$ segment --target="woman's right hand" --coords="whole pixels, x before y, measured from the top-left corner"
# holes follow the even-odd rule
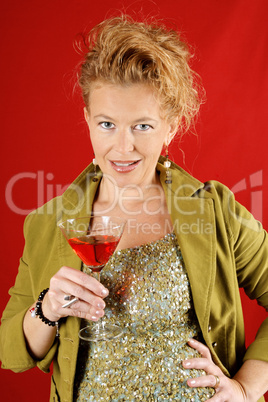
[[[42,310],[44,317],[51,321],[58,321],[60,318],[68,316],[75,316],[89,320],[96,321],[104,315],[105,303],[103,299],[107,296],[109,292],[101,283],[91,276],[70,267],[63,266],[59,270],[51,279],[49,291],[46,293],[42,302]],[[32,357],[37,360],[43,359],[54,342],[56,334],[56,327],[47,325],[39,319],[33,319],[31,315],[31,310],[35,307],[36,301],[24,316],[23,327],[24,334],[28,350]],[[79,298],[79,300],[68,308],[61,307],[67,302],[64,298],[65,295],[71,295]]]
[[[50,279],[50,287],[42,303],[42,310],[45,317],[52,321],[58,321],[60,318],[68,316],[74,316],[87,319],[87,320],[96,321],[104,315],[105,302],[103,300],[110,292],[99,282],[92,276],[85,273],[69,267],[64,266]],[[79,300],[66,309],[61,307],[67,302],[64,298],[67,294],[78,298]]]

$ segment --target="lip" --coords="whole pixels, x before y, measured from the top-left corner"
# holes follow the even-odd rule
[[[110,163],[112,167],[116,172],[123,173],[127,173],[132,171],[137,168],[138,165],[140,164],[141,160],[134,160],[136,161],[130,160],[126,161],[118,160],[113,160],[115,161],[110,161]]]

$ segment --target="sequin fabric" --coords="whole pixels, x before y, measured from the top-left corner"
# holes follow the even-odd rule
[[[118,324],[125,329],[122,336],[111,341],[91,342],[80,342],[75,385],[74,401],[116,401],[143,401],[160,402],[179,401],[185,402],[206,401],[216,392],[211,388],[190,388],[186,383],[186,379],[206,374],[200,370],[187,370],[182,367],[182,361],[187,358],[197,357],[198,353],[187,345],[188,338],[198,337],[200,332],[197,320],[194,313],[188,279],[176,236],[172,233],[157,241],[136,247],[115,252],[102,272],[101,281],[111,291],[106,299],[106,322]]]

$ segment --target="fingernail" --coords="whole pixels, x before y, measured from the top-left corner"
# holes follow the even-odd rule
[[[103,302],[99,302],[97,306],[98,308],[103,309],[105,308],[105,303]]]
[[[184,361],[183,363],[184,367],[190,367],[191,366],[191,362],[187,361]]]
[[[91,320],[96,321],[100,318],[93,316],[92,317],[91,315]]]
[[[196,343],[195,339],[191,338],[191,340],[190,338],[188,342],[192,344],[195,344]]]
[[[104,288],[103,290],[102,288],[101,295],[102,296],[104,297],[107,296],[109,293],[108,289]]]
[[[189,384],[191,385],[195,385],[196,384],[196,380],[189,380]]]

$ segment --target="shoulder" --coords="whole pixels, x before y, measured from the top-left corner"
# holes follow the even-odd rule
[[[172,183],[171,187],[174,195],[181,196],[207,197],[211,198],[222,199],[232,196],[232,193],[228,187],[223,184],[219,182],[214,180],[210,180],[203,182],[198,179],[173,162],[171,162],[172,178]],[[160,171],[160,176],[165,174],[165,169],[163,165],[164,158],[160,157],[157,169]]]
[[[35,233],[40,231],[40,233],[55,227],[60,220],[67,219],[71,216],[74,216],[85,203],[85,195],[90,187],[92,174],[94,170],[91,163],[68,187],[63,193],[63,194],[52,199],[40,207],[31,212],[25,219],[24,228],[25,235],[29,235],[30,231]]]
[[[199,197],[205,196],[209,197],[224,203],[225,202],[229,200],[230,198],[234,199],[234,195],[233,193],[227,186],[220,182],[215,180],[209,180],[202,183],[202,187],[199,188],[195,194],[197,196],[201,196]]]
[[[261,223],[254,219],[251,213],[242,205],[236,201],[234,193],[224,184],[215,180],[210,180],[203,182],[200,181],[185,171],[179,166],[172,162],[172,177],[174,177],[174,183],[172,188],[174,196],[181,196],[210,199],[213,203],[214,207],[216,221],[219,222],[227,228],[234,238],[237,238],[241,230],[251,231],[259,233],[263,231]]]

